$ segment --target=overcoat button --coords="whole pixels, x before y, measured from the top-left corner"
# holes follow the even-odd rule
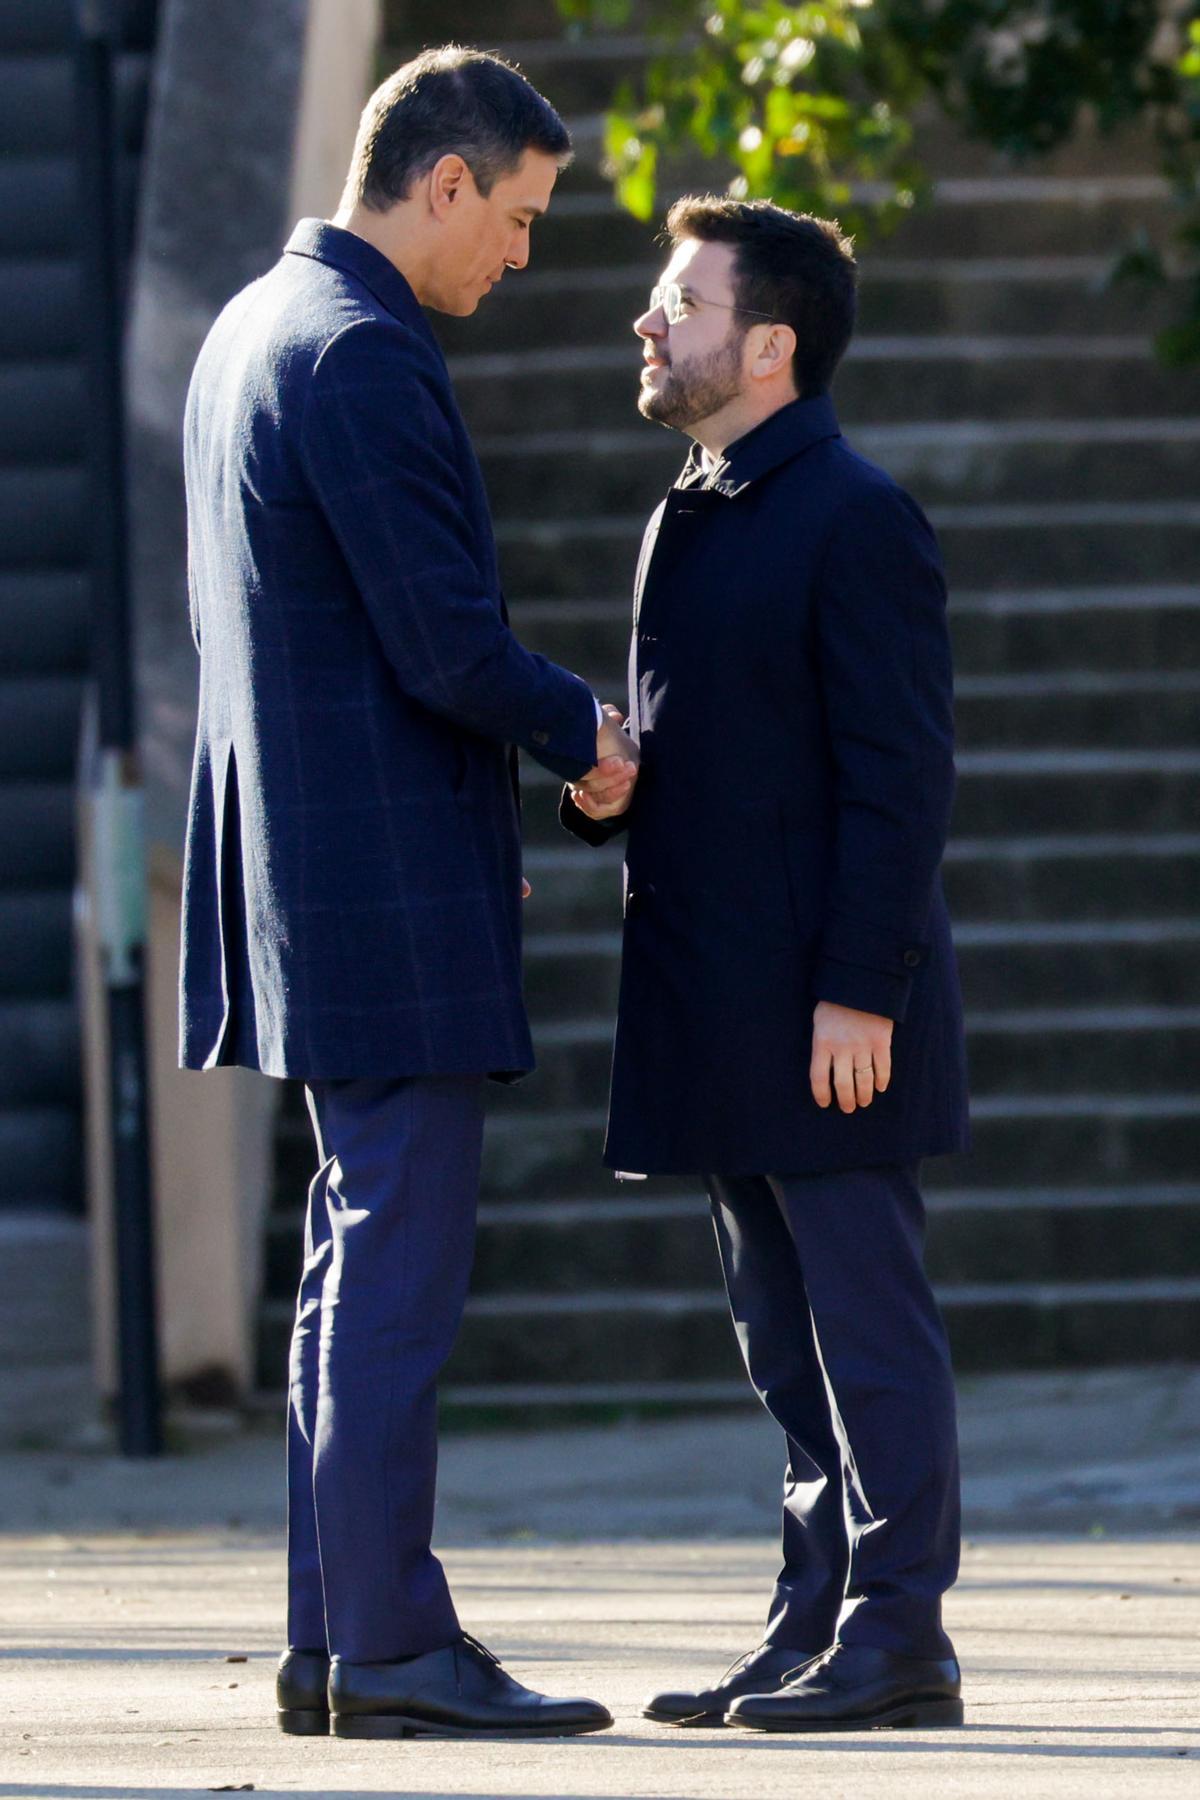
[[[920,953],[915,950],[909,950],[904,953],[903,960],[906,967],[916,969],[920,964],[922,959]]]
[[[532,733],[532,741],[540,746],[545,746],[549,741],[549,733],[539,730]]]

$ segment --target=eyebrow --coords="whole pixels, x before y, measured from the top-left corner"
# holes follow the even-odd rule
[[[545,212],[545,208],[536,205],[531,202],[522,202],[517,204],[514,210],[527,213],[532,218],[544,216]]]

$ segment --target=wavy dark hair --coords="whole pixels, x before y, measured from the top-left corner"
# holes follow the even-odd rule
[[[494,55],[452,44],[424,51],[385,80],[368,101],[361,119],[342,204],[359,203],[379,213],[408,197],[414,182],[447,154],[456,153],[465,161],[481,194],[487,197],[497,179],[514,171],[529,148],[546,153],[565,167],[572,157],[570,134],[556,111],[515,67]]]

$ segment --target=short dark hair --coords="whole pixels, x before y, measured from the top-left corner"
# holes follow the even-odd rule
[[[734,245],[733,288],[738,306],[790,325],[798,340],[791,370],[798,395],[806,398],[826,390],[851,338],[855,322],[857,269],[852,243],[836,221],[790,211],[769,201],[742,201],[715,195],[685,195],[668,212],[665,231],[673,246],[688,238]]]
[[[570,136],[560,116],[515,67],[494,55],[452,44],[424,51],[385,80],[368,101],[361,118],[344,199],[381,212],[407,197],[415,180],[433,168],[443,155],[457,153],[466,163],[481,194],[487,197],[497,179],[516,170],[527,149],[542,151],[565,167],[572,157]]]

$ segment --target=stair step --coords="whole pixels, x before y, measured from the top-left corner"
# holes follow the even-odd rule
[[[74,147],[77,74],[71,51],[5,54],[6,45],[0,35],[0,155],[72,154]],[[115,75],[116,128],[122,149],[134,153],[140,151],[147,103],[150,62],[146,52],[125,53],[117,57]]]
[[[967,505],[933,505],[929,517],[938,533],[950,584],[1005,587],[1040,580],[1065,586],[1085,579],[1099,566],[1116,578],[1136,583],[1150,569],[1165,582],[1185,581],[1193,574],[1200,505],[1185,501],[1089,501],[1074,503]]]
[[[74,877],[75,797],[73,782],[0,783],[0,841],[5,847],[5,888],[68,886]]]
[[[384,46],[385,66],[413,52],[407,47],[413,43],[437,43],[452,35],[454,41],[473,41],[473,32],[478,30],[477,0],[383,0],[381,11],[381,34]],[[553,0],[505,0],[503,16],[505,32],[513,39],[552,39],[569,31]],[[520,45],[509,42],[503,53],[516,57]],[[583,28],[577,26],[578,35],[584,36]]]
[[[1084,580],[1099,566],[1116,580],[1136,583],[1151,569],[1165,584],[1186,582],[1193,576],[1200,504],[1190,500],[1146,502],[1085,502],[976,505],[944,504],[931,509],[931,520],[938,533],[951,586],[1007,589],[1039,581],[1064,586]],[[633,514],[559,520],[510,518],[499,523],[497,534],[506,589],[513,597],[569,597],[578,590],[579,570],[588,569],[593,591],[616,595],[630,582],[649,507]]]
[[[0,1212],[14,1210],[77,1211],[82,1203],[82,1132],[78,1104],[52,1103],[0,1106]]]
[[[1020,748],[1041,749],[1066,744],[1146,749],[1195,747],[1200,716],[1200,670],[1123,674],[1089,671],[959,677],[956,686],[955,715],[960,749]]]
[[[0,1112],[18,1107],[52,1105],[77,1106],[81,1100],[81,1078],[79,1028],[74,995],[60,997],[8,999],[0,1001]]]
[[[985,1186],[1063,1183],[1175,1182],[1194,1178],[1200,1102],[1191,1090],[1161,1094],[1024,1096],[981,1099],[973,1105],[973,1148],[968,1158],[940,1158],[928,1168],[929,1185],[963,1185],[966,1178]],[[483,1192],[489,1198],[533,1197],[550,1193],[574,1195],[595,1186],[606,1124],[601,1095],[590,1107],[540,1115],[522,1114],[515,1105],[490,1117],[485,1139]],[[311,1142],[287,1134],[282,1126],[278,1192],[285,1196],[305,1192],[313,1172]]]
[[[1037,421],[858,427],[853,436],[854,449],[882,465],[930,511],[957,502],[1042,503],[1086,493],[1092,501],[1149,502],[1191,499],[1200,437],[1200,419],[1170,419]],[[500,521],[528,510],[530,495],[537,495],[539,520],[575,518],[584,492],[592,515],[646,516],[680,472],[684,442],[679,437],[639,422],[626,431],[545,431],[488,435],[477,442],[492,503]]]
[[[1178,1084],[1181,1069],[1200,1068],[1200,1007],[1162,1006],[1095,1007],[1063,1005],[968,1011],[967,1023],[972,1092],[979,1098],[990,1095],[1048,1094],[1081,1088],[1097,1096],[1131,1091],[1157,1093]],[[563,1017],[564,1010],[580,1003],[585,984],[574,961],[559,968],[557,988],[533,1021],[539,1069],[502,1103],[535,1115],[586,1106],[607,1095],[613,1043],[613,1012],[593,1018]]]
[[[1155,175],[1111,176],[1088,179],[1006,175],[937,180],[932,203],[912,211],[890,235],[874,235],[864,253],[864,263],[879,265],[888,260],[944,256],[949,243],[958,258],[1022,256],[1105,256],[1141,235],[1162,248],[1170,244],[1171,217],[1162,180]],[[673,195],[665,183],[656,219],[645,225],[617,206],[608,192],[585,192],[568,181],[553,199],[548,219],[535,230],[531,266],[539,270],[645,263],[648,268],[660,267],[666,256],[653,239]],[[598,64],[582,76],[592,91],[585,95],[561,72],[554,82],[571,110],[600,109],[612,91],[612,74]],[[866,198],[883,196],[883,189],[864,183],[858,191]]]
[[[72,926],[72,895],[66,886],[0,892],[0,946],[4,947],[0,964],[0,998],[5,1001],[16,999],[63,999],[71,994],[73,949]]]
[[[958,752],[963,760],[976,751],[1046,752],[1075,747],[1113,752],[1190,751],[1197,745],[1200,716],[1200,669],[1174,672],[1048,671],[959,677],[956,682],[955,717]],[[571,658],[575,669],[597,694],[625,703],[627,684],[627,645],[624,631],[603,664],[587,664]]]
[[[1057,833],[1066,819],[1081,832],[1115,832],[1132,827],[1147,831],[1192,832],[1200,823],[1200,752],[1140,751],[963,751],[958,759],[959,777],[954,817],[954,832],[966,836]],[[527,799],[523,822],[527,843],[562,846],[568,839],[557,817],[557,781],[542,778],[539,766],[526,762],[523,777]]]
[[[647,40],[622,26],[619,30],[569,40],[562,34],[562,19],[553,35],[511,40],[505,30],[503,53],[517,61],[529,80],[544,94],[564,117],[598,112],[610,102],[620,82],[638,79],[644,68],[647,54]],[[468,42],[479,39],[481,26],[477,16],[468,33]],[[444,37],[444,25],[435,32],[435,42]]]
[[[926,1262],[932,1280],[940,1284],[1081,1281],[1177,1278],[1182,1271],[1200,1273],[1200,1187],[1192,1183],[1156,1188],[981,1190],[932,1196]],[[707,1198],[699,1191],[691,1195],[483,1204],[480,1211],[472,1290],[479,1295],[651,1289],[697,1289],[715,1284],[718,1265]],[[274,1213],[268,1225],[265,1293],[285,1303],[294,1297],[302,1260],[303,1210]]]
[[[1144,335],[1177,314],[1183,284],[1176,278],[1150,296],[1134,284],[1108,286],[1112,256],[1020,256],[1008,258],[877,258],[870,242],[863,251],[856,330],[864,337],[893,334],[1037,337],[1051,318],[1058,333],[1073,337],[1116,334]],[[449,355],[541,349],[552,338],[559,320],[569,313],[572,335],[587,345],[636,347],[631,324],[645,309],[654,271],[644,259],[627,267],[602,265],[584,270],[540,267],[540,239],[535,239],[531,268],[506,278],[475,317],[461,321],[438,315],[433,324]],[[555,201],[545,231],[554,229]]]
[[[1134,822],[1143,829],[1188,830],[1200,821],[1200,751],[1074,750],[1058,748],[1037,751],[967,750],[958,755],[959,797],[956,809],[956,829],[965,833],[1003,831],[1018,823],[1024,831],[1055,830],[1068,817],[1078,829],[1106,831]]]
[[[28,570],[17,573],[0,571],[0,676],[43,676],[81,672],[87,668],[90,648],[87,580],[82,572]]]
[[[1117,917],[1186,916],[1195,906],[1200,887],[1200,835],[1182,833],[1084,834],[1080,835],[950,840],[943,873],[953,919],[963,922],[993,918],[1033,922],[1068,917],[1080,923]]]
[[[18,362],[0,362],[0,464],[79,464],[86,455],[84,373],[79,361],[66,359],[34,360],[27,358]]]
[[[958,674],[1060,668],[1127,673],[1200,667],[1200,592],[1194,583],[1144,585],[1136,580],[1094,587],[1081,584],[1009,590],[960,590],[952,596],[950,616]]]
[[[0,568],[16,571],[71,570],[80,564],[86,552],[88,489],[88,477],[82,468],[44,467],[36,468],[0,468]]]
[[[836,377],[834,396],[844,429],[853,439],[862,428],[941,418],[953,424],[990,419],[1000,422],[1195,416],[1200,376],[1156,363],[1149,336],[1073,338],[1054,337],[860,337]],[[535,381],[539,430],[570,430],[585,418],[597,430],[629,429],[635,423],[641,353],[631,334],[627,349],[564,348],[534,353],[456,356],[451,364],[456,390],[471,430],[480,436],[514,430],[529,418],[530,383]]]
[[[454,1381],[438,1389],[439,1419],[459,1429],[479,1429],[496,1424],[508,1429],[531,1425],[536,1429],[552,1429],[561,1425],[599,1424],[639,1417],[657,1418],[712,1409],[760,1411],[760,1403],[743,1376],[741,1380],[645,1382],[506,1383],[502,1385]],[[258,1395],[258,1404],[282,1413],[287,1397],[282,1392]]]
[[[0,678],[0,781],[70,779],[76,766],[83,681],[78,676]]]
[[[951,588],[950,619],[959,682],[974,675],[1058,670],[1127,674],[1200,669],[1200,589],[1192,584],[1123,582],[1101,587],[1080,584],[1049,588],[972,590],[964,586]],[[602,598],[592,583],[592,598],[530,596],[512,601],[513,627],[530,647],[569,667],[619,667],[627,649],[630,629],[633,562],[617,584]]]
[[[943,876],[952,918],[961,924],[975,920],[1044,921],[1187,916],[1200,896],[1200,834],[1130,833],[950,840]],[[621,842],[605,850],[587,849],[564,837],[562,847],[527,847],[523,867],[534,891],[525,913],[527,930],[615,930],[621,916]]]
[[[570,1295],[491,1296],[470,1302],[458,1343],[447,1369],[447,1386],[571,1384],[585,1382],[602,1368],[617,1382],[736,1382],[742,1367],[724,1293],[714,1287],[686,1292],[611,1291]],[[1146,1280],[946,1286],[938,1294],[958,1370],[1123,1364],[1190,1359],[1200,1328],[1200,1279]],[[260,1384],[272,1390],[281,1387],[292,1320],[292,1306],[282,1301],[264,1307],[260,1348]]]
[[[0,359],[34,357],[44,364],[77,352],[80,343],[83,296],[81,271],[77,260],[67,256],[37,258],[10,256],[0,259]]]
[[[0,19],[0,51],[35,53],[68,49],[74,43],[78,0],[6,0]],[[153,41],[158,0],[121,0],[121,42],[130,49],[148,47]]]
[[[1185,918],[1139,921],[962,922],[954,929],[955,945],[967,1004],[975,1008],[1069,1007],[1101,995],[1109,1008],[1200,1004],[1200,920]],[[525,937],[526,998],[532,1011],[544,1020],[556,1006],[612,1017],[615,1011],[621,937],[617,930],[580,933],[534,930]]]
[[[0,51],[36,53],[66,49],[72,44],[76,27],[76,0],[7,0],[0,21]]]
[[[74,155],[10,156],[0,160],[0,256],[60,256],[68,254],[77,246],[79,234],[78,172]],[[138,173],[138,157],[125,153],[118,169],[120,214],[128,231],[134,218]]]

